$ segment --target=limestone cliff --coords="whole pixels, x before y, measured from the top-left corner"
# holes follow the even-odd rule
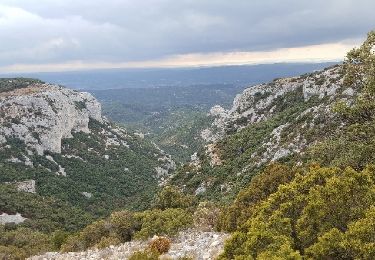
[[[48,151],[57,153],[61,153],[61,142],[63,138],[72,138],[72,132],[89,132],[88,125],[90,118],[102,122],[101,111],[101,105],[91,94],[83,92],[79,92],[55,85],[45,84],[36,84],[28,87],[0,93],[0,114],[2,115],[0,119],[0,144],[5,143],[7,138],[18,138],[24,141],[27,147],[41,155],[44,151]]]
[[[185,168],[173,178],[175,184],[179,185],[201,196],[212,196],[209,194],[234,194],[250,180],[253,175],[270,162],[288,160],[297,155],[303,155],[309,147],[343,127],[337,120],[333,107],[336,102],[341,101],[350,103],[358,93],[358,89],[354,89],[343,85],[343,68],[340,64],[323,70],[296,77],[276,79],[271,82],[249,87],[235,97],[232,108],[227,110],[219,106],[214,106],[208,115],[214,122],[201,132],[201,136],[206,142],[205,149],[200,152],[200,156],[191,163],[189,168]],[[190,186],[184,184],[189,182]]]

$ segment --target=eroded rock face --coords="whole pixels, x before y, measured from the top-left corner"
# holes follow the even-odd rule
[[[89,132],[88,124],[90,117],[102,123],[101,110],[101,105],[91,94],[83,92],[79,92],[55,85],[45,84],[36,84],[24,89],[20,89],[8,92],[0,93],[0,133],[0,144],[5,143],[7,138],[18,138],[25,142],[26,146],[41,155],[46,151],[57,153],[61,153],[61,140],[64,138],[70,138],[72,132]]]
[[[357,90],[343,85],[343,79],[342,66],[335,66],[323,70],[297,77],[277,79],[269,83],[253,86],[246,89],[234,98],[232,109],[226,110],[219,106],[214,106],[209,113],[214,120],[211,126],[201,132],[201,136],[206,142],[206,151],[212,166],[221,165],[220,150],[214,149],[219,141],[229,135],[234,134],[249,126],[264,122],[284,112],[290,107],[294,107],[297,112],[282,121],[279,125],[275,124],[273,131],[269,133],[269,137],[264,139],[259,148],[251,155],[252,165],[260,166],[265,163],[275,161],[293,154],[302,152],[316,140],[315,136],[311,137],[308,133],[314,132],[327,126],[334,117],[332,106],[337,100],[352,101],[357,94]],[[246,149],[238,146],[240,155]],[[305,109],[300,112],[300,108]]]
[[[274,115],[277,110],[277,101],[285,98],[290,93],[300,91],[305,101],[313,97],[320,99],[327,97],[332,98],[340,94],[350,96],[355,95],[354,91],[350,88],[343,90],[342,83],[343,79],[340,73],[341,67],[337,66],[309,75],[297,77],[278,79],[270,83],[257,85],[246,89],[235,97],[231,110],[226,110],[218,106],[214,106],[208,115],[214,118],[213,124],[209,128],[202,130],[201,137],[207,142],[215,142],[222,138],[228,130],[237,131],[249,125],[265,120]]]

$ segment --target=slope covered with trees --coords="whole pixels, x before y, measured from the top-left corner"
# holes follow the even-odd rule
[[[310,165],[291,168],[284,166],[275,166],[271,167],[254,179],[248,188],[239,193],[235,202],[221,218],[221,228],[234,231],[232,238],[228,241],[221,259],[374,259],[375,253],[374,207],[375,203],[374,190],[374,166],[373,139],[375,83],[375,33],[371,32],[361,47],[348,53],[344,66],[345,75],[344,84],[359,89],[360,93],[352,103],[342,100],[335,104],[336,115],[342,123],[342,128],[312,148],[307,154]],[[323,167],[311,162],[320,163]]]

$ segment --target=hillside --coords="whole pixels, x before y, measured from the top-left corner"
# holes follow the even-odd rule
[[[46,84],[38,81],[32,82],[26,79],[8,79],[1,81],[1,90],[6,89],[0,93],[0,158],[1,162],[0,179],[2,190],[5,186],[16,186],[18,190],[31,192],[39,196],[45,196],[55,198],[86,211],[96,216],[105,215],[117,208],[125,207],[146,208],[159,184],[165,180],[174,164],[167,155],[153,144],[107,121],[101,114],[101,106],[90,94],[75,91],[54,85]],[[1,207],[0,211],[15,212],[17,208],[16,201],[7,201],[6,209]],[[10,90],[8,86],[13,83],[15,87]],[[17,87],[19,82],[23,82],[22,88]],[[22,214],[28,215],[28,212],[16,211]],[[27,183],[29,188],[25,189]]]
[[[271,162],[287,162],[302,163],[305,159],[302,155],[312,145],[331,135],[336,134],[341,125],[332,111],[332,104],[342,99],[353,100],[358,90],[343,86],[343,67],[338,65],[320,71],[296,77],[278,79],[266,84],[261,84],[247,89],[235,98],[232,108],[227,110],[219,106],[213,107],[210,112],[213,124],[201,132],[201,137],[207,142],[204,150],[199,151],[194,161],[182,168],[173,178],[172,183],[183,187],[190,192],[209,198],[220,198],[225,197],[229,199],[241,189],[247,185],[253,176]]]

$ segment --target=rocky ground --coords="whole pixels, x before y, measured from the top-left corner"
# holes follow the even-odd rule
[[[223,249],[225,239],[227,239],[229,235],[224,233],[212,232],[202,232],[194,230],[188,230],[179,233],[176,237],[172,239],[172,244],[168,253],[159,257],[162,259],[178,259],[184,256],[199,260],[208,259],[215,259],[220,254]],[[35,256],[28,259],[30,260],[71,260],[75,259],[86,260],[93,260],[106,259],[110,260],[121,259],[128,259],[134,252],[145,249],[150,241],[132,241],[116,246],[111,246],[107,248],[99,250],[100,249],[94,249],[83,252],[74,252],[66,253],[50,252],[40,256]]]

